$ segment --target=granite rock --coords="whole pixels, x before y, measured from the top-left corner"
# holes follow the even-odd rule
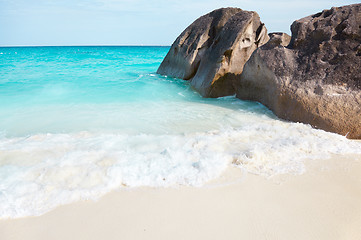
[[[244,11],[238,8],[222,8],[211,12],[199,18],[183,31],[172,45],[168,53],[157,71],[160,74],[183,79],[191,81],[191,85],[204,97],[217,97],[235,94],[235,88],[234,86],[235,76],[240,74],[246,61],[248,60],[254,50],[268,41],[267,31],[256,12],[248,11]]]
[[[258,101],[265,105],[281,118],[297,122],[309,123],[314,127],[341,134],[351,138],[361,139],[361,3],[340,7],[335,7],[295,21],[291,26],[292,36],[289,44],[286,35],[280,33],[272,35],[269,42],[256,50],[245,65],[242,74],[236,77],[236,90],[238,98],[243,99]]]

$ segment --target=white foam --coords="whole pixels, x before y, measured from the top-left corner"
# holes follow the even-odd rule
[[[134,135],[81,132],[70,134],[35,134],[28,137],[2,137],[0,141],[0,208],[0,218],[11,218],[43,214],[59,205],[83,199],[96,199],[109,191],[125,187],[151,186],[160,187],[167,187],[180,184],[195,186],[200,186],[206,182],[219,176],[229,164],[234,164],[249,172],[269,177],[281,173],[302,174],[305,170],[303,158],[324,158],[331,154],[361,153],[361,143],[348,140],[342,136],[313,129],[305,124],[289,123],[264,117],[263,121],[254,122],[235,128],[229,128],[211,131],[182,134],[138,134]]]

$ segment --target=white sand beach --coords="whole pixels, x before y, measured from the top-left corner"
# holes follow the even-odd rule
[[[201,188],[189,187],[165,188],[137,188],[110,193],[96,202],[88,201],[62,206],[41,216],[0,221],[0,239],[5,240],[94,239],[135,239],[253,239],[334,240],[339,239],[356,240],[361,239],[361,156],[346,156],[336,156],[331,160],[306,161],[307,173],[298,176],[284,175],[269,179],[244,172],[235,168],[230,168],[218,179]]]
[[[46,1],[0,0],[0,120],[0,240],[361,240],[361,70],[361,3],[349,0],[312,2],[258,1],[120,1]]]

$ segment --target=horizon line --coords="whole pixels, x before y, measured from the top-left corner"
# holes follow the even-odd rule
[[[143,44],[137,45],[133,44],[125,45],[111,45],[113,44],[105,45],[98,44],[93,45],[89,44],[90,45],[0,45],[0,47],[169,47],[172,45],[147,45]]]

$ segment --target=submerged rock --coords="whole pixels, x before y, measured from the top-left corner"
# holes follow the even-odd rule
[[[244,64],[249,58],[254,50],[268,41],[267,31],[256,12],[248,11],[244,11],[238,8],[222,8],[207,14],[199,18],[183,31],[172,45],[168,53],[157,71],[157,73],[192,81],[191,85],[205,97],[217,97],[235,94],[234,81],[234,77],[242,72]]]
[[[317,128],[338,133],[348,137],[361,139],[361,3],[347,6],[332,8],[296,21],[291,25],[292,37],[289,45],[287,47],[288,37],[284,34],[273,34],[269,42],[255,51],[244,67],[242,74],[236,79],[237,98],[258,101],[270,108],[277,116],[292,121],[308,123]]]

